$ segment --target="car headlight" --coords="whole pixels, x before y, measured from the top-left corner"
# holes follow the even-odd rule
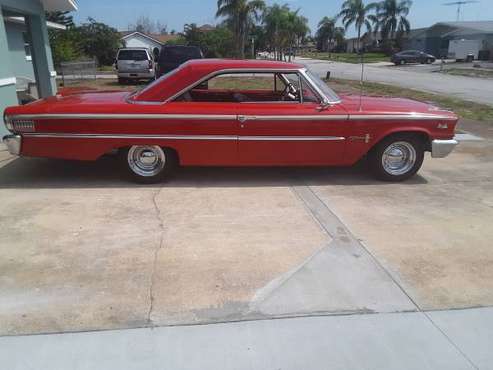
[[[11,121],[8,116],[4,113],[3,116],[3,120],[8,131],[13,132],[13,126]]]

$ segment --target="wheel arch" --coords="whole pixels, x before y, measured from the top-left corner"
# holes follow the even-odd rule
[[[376,138],[371,147],[369,148],[368,153],[372,151],[379,143],[388,138],[393,136],[402,135],[407,135],[414,136],[420,138],[423,142],[425,151],[431,151],[431,137],[429,132],[424,129],[418,128],[407,128],[405,129],[397,129],[387,132],[380,136]]]

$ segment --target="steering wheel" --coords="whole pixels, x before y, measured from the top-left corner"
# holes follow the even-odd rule
[[[293,101],[298,100],[299,93],[292,83],[288,83],[285,87],[281,94],[281,101]]]

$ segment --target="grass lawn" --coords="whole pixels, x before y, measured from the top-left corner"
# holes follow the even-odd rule
[[[437,94],[430,93],[383,84],[371,82],[364,82],[363,91],[363,95],[372,95],[396,97],[408,98],[425,102],[429,102],[440,107],[451,110],[463,118],[471,119],[481,121],[488,121],[493,123],[493,107],[486,105],[467,101],[460,99]],[[340,79],[330,79],[328,85],[338,93],[347,92],[358,94],[360,93],[360,85],[359,81]]]
[[[69,81],[63,87],[60,82],[58,85],[60,89],[64,87],[70,88],[85,89],[83,88],[106,91],[115,90],[133,91],[144,88],[148,84],[145,81],[132,83],[133,84],[119,84],[116,79],[89,79],[85,80]]]
[[[441,72],[453,75],[464,76],[472,77],[487,78],[493,78],[493,70],[480,69],[474,68],[449,68],[451,69],[446,69]]]
[[[113,72],[115,71],[113,66],[111,65],[109,66],[100,66],[96,69],[99,71],[106,72]]]
[[[360,55],[353,53],[338,53],[318,52],[306,52],[300,56],[316,59],[328,60],[341,62],[352,63],[360,63]],[[364,59],[365,63],[383,62],[381,61],[389,62],[391,58],[382,53],[364,53]]]

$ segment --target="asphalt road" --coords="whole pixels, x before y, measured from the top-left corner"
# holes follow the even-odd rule
[[[437,73],[424,73],[420,71],[411,70],[407,71],[396,67],[365,65],[364,79],[368,81],[384,83],[392,85],[456,97],[466,100],[493,106],[493,81],[490,79],[485,79],[457,76],[445,75]],[[355,80],[359,80],[361,75],[361,65],[304,58],[297,58],[297,61],[303,63],[313,71],[321,76],[325,77],[327,71],[331,71],[331,77]]]

